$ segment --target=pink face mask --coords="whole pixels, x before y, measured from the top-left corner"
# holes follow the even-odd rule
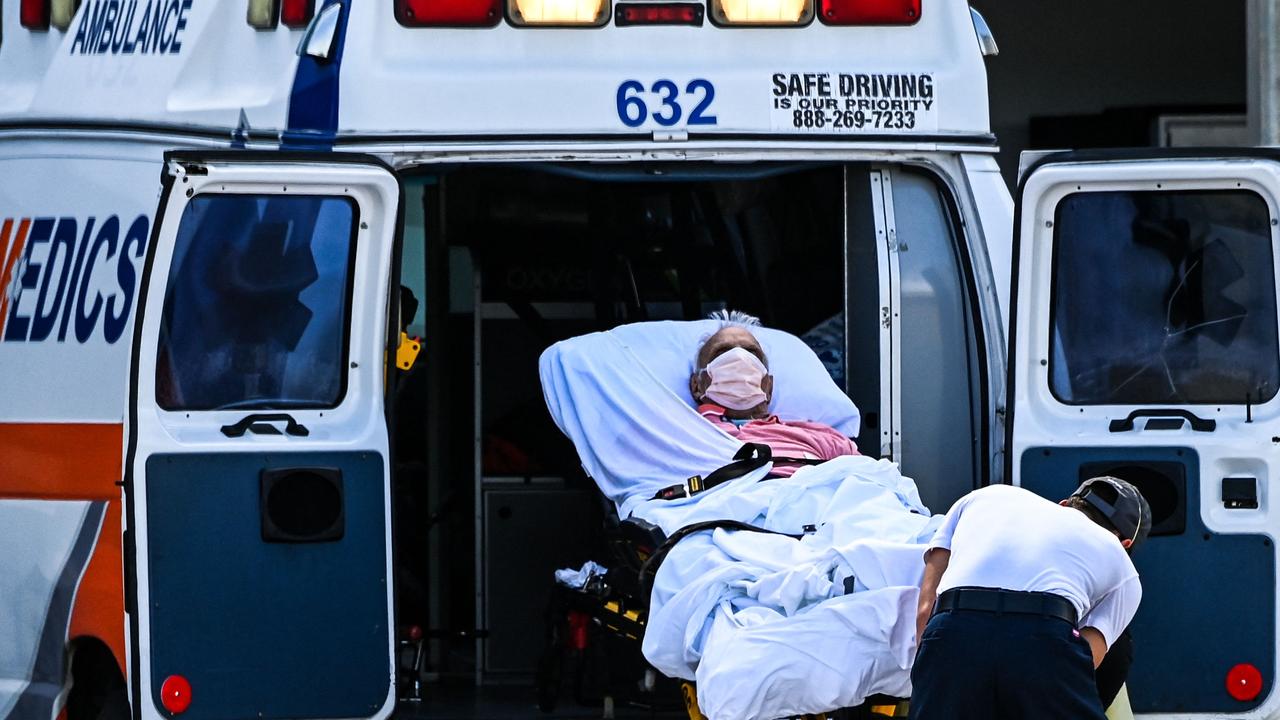
[[[724,407],[736,410],[748,410],[766,402],[768,398],[762,388],[763,379],[768,375],[767,369],[757,357],[744,348],[735,347],[719,355],[709,363],[704,370],[709,376],[709,382],[704,395],[712,401]]]

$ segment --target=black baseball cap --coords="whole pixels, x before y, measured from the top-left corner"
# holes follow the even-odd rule
[[[1152,521],[1151,510],[1146,500],[1134,485],[1113,476],[1099,476],[1084,481],[1071,496],[1082,499],[1100,512],[1123,538],[1132,540],[1131,547],[1135,547],[1148,537]]]

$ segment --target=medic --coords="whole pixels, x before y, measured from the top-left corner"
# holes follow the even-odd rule
[[[1094,670],[1135,616],[1142,594],[1141,581],[1128,553],[1148,536],[1152,522],[1150,506],[1135,486],[1116,477],[1101,476],[1084,481],[1070,497],[1056,504],[1018,486],[992,485],[967,494],[954,504],[926,549],[916,628],[920,647],[913,666],[910,717],[914,720],[1018,720],[1032,717],[1047,720],[1106,720]]]

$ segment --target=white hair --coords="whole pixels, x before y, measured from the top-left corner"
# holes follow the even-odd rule
[[[711,312],[706,319],[719,322],[718,332],[727,328],[734,327],[744,328],[750,331],[754,328],[761,328],[762,324],[759,318],[742,311],[727,309],[722,309]],[[716,333],[708,333],[700,339],[694,363],[695,370],[703,369],[700,363],[702,350],[706,344]],[[768,367],[768,358],[761,358],[762,362]]]
[[[732,327],[754,328],[761,327],[761,322],[759,318],[739,310],[722,309],[713,312],[708,315],[708,319],[718,321],[721,329]]]

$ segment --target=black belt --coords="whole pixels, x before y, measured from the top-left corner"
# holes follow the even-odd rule
[[[735,455],[732,462],[710,473],[705,477],[696,474],[683,482],[664,488],[656,493],[652,500],[674,500],[693,496],[724,483],[740,478],[770,462],[777,463],[808,465],[819,464],[824,461],[818,459],[777,457],[773,456],[770,446],[760,443],[747,443],[743,445]]]
[[[1001,613],[1041,615],[1064,620],[1074,627],[1078,621],[1077,611],[1072,603],[1059,595],[1042,592],[1013,591],[988,588],[956,588],[944,592],[939,596],[934,609],[935,613],[959,610]]]

